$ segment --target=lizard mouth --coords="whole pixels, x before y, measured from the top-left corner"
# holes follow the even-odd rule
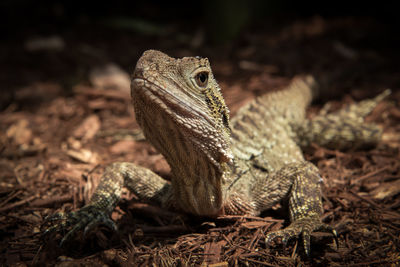
[[[229,148],[230,144],[230,140],[223,136],[211,116],[201,109],[201,106],[197,105],[192,96],[189,95],[181,90],[173,93],[166,89],[169,86],[176,86],[176,85],[156,83],[145,78],[135,75],[132,80],[131,90],[133,102],[136,98],[144,97],[153,104],[163,111],[164,114],[168,116],[170,120],[179,125],[179,128],[189,136],[191,140],[199,150],[206,154],[213,164],[219,168],[221,163],[225,163],[232,162],[233,157]],[[150,121],[152,115],[150,114]]]
[[[190,96],[186,95],[177,96],[166,90],[161,86],[142,77],[134,77],[132,80],[132,97],[135,90],[139,90],[146,95],[149,99],[160,107],[165,111],[169,113],[173,112],[175,116],[177,115],[182,119],[198,119],[200,118],[210,126],[215,128],[215,123],[211,120],[209,116],[199,109],[194,105],[188,105],[189,101],[185,101],[179,98],[190,98]],[[185,126],[191,128],[189,124],[184,123]],[[179,123],[179,119],[177,118],[177,119]]]

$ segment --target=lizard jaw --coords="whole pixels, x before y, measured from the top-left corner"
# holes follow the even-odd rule
[[[220,130],[218,130],[215,122],[210,117],[210,116],[194,105],[189,105],[157,84],[140,77],[134,77],[132,80],[132,96],[134,100],[141,97],[147,98],[148,102],[161,109],[177,126],[196,145],[197,149],[205,153],[209,159],[216,167],[221,168],[220,164],[233,162],[233,156],[230,150],[230,139],[227,140],[226,136],[221,134]],[[137,110],[136,115],[140,117],[140,110]],[[157,127],[163,128],[162,124]],[[141,125],[142,129],[145,126]],[[151,116],[152,114],[146,114]]]
[[[232,157],[227,140],[222,140],[225,145],[216,142],[217,139],[213,137],[213,133],[218,133],[212,125],[212,121],[204,119],[202,113],[188,106],[177,105],[178,98],[168,93],[160,93],[162,89],[144,79],[134,78],[132,82],[132,93],[137,121],[143,130],[146,137],[164,156],[170,165],[173,174],[171,183],[173,184],[175,199],[179,200],[177,204],[183,211],[204,216],[215,216],[221,212],[224,195],[222,191],[222,185],[227,162],[232,161]],[[210,134],[205,135],[206,131]]]

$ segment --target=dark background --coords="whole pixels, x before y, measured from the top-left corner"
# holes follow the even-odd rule
[[[230,1],[226,0],[212,1],[132,1],[47,1],[7,0],[0,3],[0,30],[1,34],[0,55],[0,86],[3,91],[13,91],[17,87],[34,81],[52,79],[61,80],[67,85],[83,78],[85,71],[91,66],[113,60],[128,70],[133,70],[134,63],[143,51],[150,48],[156,48],[167,52],[181,50],[174,56],[191,55],[213,56],[216,61],[222,58],[238,59],[234,52],[251,44],[251,35],[262,33],[267,36],[298,20],[319,16],[325,19],[352,18],[357,25],[357,17],[362,23],[364,32],[351,31],[351,22],[349,32],[328,32],[328,38],[348,41],[364,48],[377,49],[383,53],[398,54],[399,34],[398,28],[400,24],[395,6],[395,1],[384,2],[332,1],[325,2],[317,1]],[[23,45],[32,38],[51,36],[62,37],[66,44],[66,49],[58,53],[50,51],[27,52]],[[261,50],[256,53],[261,60],[273,63],[275,59],[265,56],[266,52]],[[84,53],[76,47],[83,44],[94,47],[91,53]],[[12,93],[8,92],[1,102],[2,109],[8,104]],[[304,72],[310,69],[290,70],[290,76],[296,71]],[[299,65],[305,66],[304,59]],[[375,22],[368,25],[367,20]],[[201,35],[200,41],[194,41]]]
[[[160,23],[181,23],[198,26],[206,23],[210,33],[222,27],[214,22],[218,21],[223,24],[232,17],[241,20],[241,29],[247,25],[265,24],[272,18],[278,16],[290,19],[318,14],[324,16],[372,16],[389,25],[395,27],[399,24],[396,1],[379,2],[339,1],[326,2],[316,1],[310,1],[302,2],[285,0],[281,1],[276,0],[264,1],[231,1],[225,0],[209,1],[205,0],[194,3],[190,1],[125,1],[119,0],[111,2],[93,1],[41,1],[15,0],[5,0],[0,3],[1,13],[1,29],[6,33],[6,37],[23,37],[30,34],[46,34],[63,32],[75,25],[95,24],[107,18],[118,16],[122,16],[134,18],[139,18]]]
[[[0,265],[38,265],[62,263],[74,265],[147,266],[173,263],[189,266],[205,263],[255,264],[263,263],[284,266],[352,266],[389,265],[399,261],[400,199],[400,64],[399,15],[394,1],[227,1],[46,1],[2,0],[0,7]],[[150,169],[168,180],[170,168],[160,154],[142,139],[135,119],[128,88],[102,88],[90,79],[95,70],[114,63],[126,74],[131,74],[140,55],[147,49],[158,49],[174,57],[193,56],[208,57],[232,115],[242,106],[257,96],[287,85],[295,75],[312,73],[321,84],[321,98],[309,108],[308,115],[315,115],[328,100],[332,112],[349,103],[374,96],[388,88],[392,88],[392,95],[377,107],[366,120],[382,126],[385,136],[376,148],[361,150],[339,151],[316,146],[305,152],[305,158],[318,166],[324,179],[323,191],[324,221],[337,229],[341,248],[335,249],[329,235],[312,241],[312,258],[305,258],[300,244],[293,240],[285,247],[279,246],[265,247],[264,234],[289,222],[286,214],[268,211],[259,218],[188,218],[135,201],[132,195],[125,195],[112,216],[121,229],[116,234],[101,228],[84,241],[81,232],[68,248],[59,248],[61,233],[44,241],[40,233],[44,218],[57,212],[77,210],[87,202],[107,164],[118,161],[128,161]],[[50,36],[62,41],[62,46],[47,47]],[[38,40],[44,42],[44,48],[31,50],[28,46]]]

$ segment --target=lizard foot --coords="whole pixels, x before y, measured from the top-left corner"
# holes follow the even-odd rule
[[[69,242],[72,238],[78,231],[83,230],[84,236],[98,225],[102,224],[115,231],[117,230],[117,226],[115,224],[105,212],[94,206],[88,205],[79,210],[73,212],[67,213],[57,213],[53,215],[48,216],[44,221],[43,225],[48,224],[52,225],[43,231],[42,236],[44,237],[56,232],[60,232],[64,233],[67,232],[62,239],[59,246],[63,246],[67,242]]]
[[[310,236],[312,232],[318,231],[323,232],[327,232],[332,234],[337,248],[338,246],[338,239],[336,230],[330,226],[326,224],[321,222],[319,218],[310,217],[306,217],[295,221],[290,224],[287,228],[269,233],[266,237],[265,242],[268,245],[277,238],[281,238],[281,242],[286,245],[288,241],[292,238],[299,236],[301,234],[302,236],[305,253],[308,257],[310,254]]]

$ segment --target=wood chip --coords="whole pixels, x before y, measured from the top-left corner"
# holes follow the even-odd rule
[[[92,139],[97,133],[100,129],[101,128],[101,124],[100,120],[98,116],[94,114],[93,114],[84,119],[85,120],[73,131],[72,135],[77,138],[81,139],[85,141]]]
[[[87,149],[82,149],[78,150],[69,150],[67,151],[67,155],[74,159],[84,163],[89,163],[94,164],[98,162],[98,155],[95,153]]]
[[[128,73],[123,70],[117,65],[113,63],[110,63],[104,66],[98,67],[91,70],[89,77],[90,82],[97,88],[104,89],[115,89],[126,92],[130,93],[130,78]]]
[[[32,139],[32,132],[30,128],[28,127],[29,123],[26,119],[23,119],[12,125],[7,129],[6,136],[9,138],[17,145],[29,144]]]
[[[115,154],[122,154],[131,153],[134,149],[136,142],[132,140],[122,140],[117,142],[109,148],[110,153]]]
[[[264,221],[248,221],[250,222],[245,222],[240,225],[242,226],[249,229],[253,229],[263,227],[267,225],[269,225],[272,223],[268,223]]]
[[[400,179],[399,179],[392,182],[380,183],[382,184],[378,187],[369,193],[376,199],[382,200],[382,199],[394,196],[400,193]]]

